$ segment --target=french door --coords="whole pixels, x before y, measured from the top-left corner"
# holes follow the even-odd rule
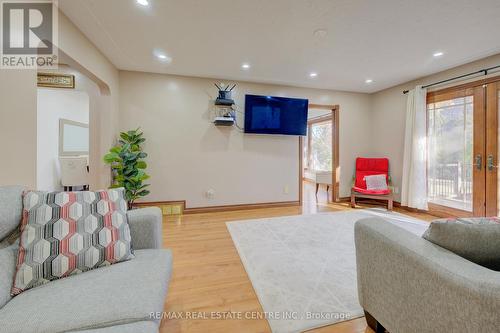
[[[500,97],[500,84],[496,82],[488,82],[480,82],[428,93],[427,98],[427,113],[428,155],[427,182],[429,206],[430,210],[443,211],[448,215],[465,216],[496,216],[498,212],[497,198],[498,180],[498,108]]]

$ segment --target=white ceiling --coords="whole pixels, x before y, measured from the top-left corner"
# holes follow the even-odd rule
[[[59,0],[59,7],[119,69],[270,83],[361,92],[373,92],[500,52],[500,0],[149,0],[149,7],[139,6],[135,0]],[[163,51],[173,59],[170,65],[160,61],[152,54],[156,51]],[[313,35],[319,29],[328,31],[325,37]],[[240,66],[246,61],[252,67],[245,72]],[[435,51],[445,52],[444,56],[437,58],[432,57]],[[318,78],[309,78],[309,72],[318,72]],[[367,78],[375,80],[371,85],[364,82]]]

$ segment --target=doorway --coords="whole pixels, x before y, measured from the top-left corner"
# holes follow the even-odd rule
[[[89,186],[87,170],[84,166],[88,166],[89,146],[89,95],[84,91],[39,87],[37,91],[37,189],[47,191],[62,191],[65,185],[63,181],[66,163],[71,163],[73,171],[80,162],[85,164],[80,169],[82,174],[76,178],[86,180],[78,185]],[[82,161],[75,159],[80,157]]]
[[[498,212],[497,194],[498,184],[498,108],[500,97],[500,85],[497,80],[480,81],[428,93],[427,98],[427,142],[428,146],[427,185],[429,205],[429,210],[456,216],[496,216]]]
[[[58,70],[46,70],[41,75],[70,75],[74,77],[74,88],[62,88],[39,86],[37,90],[37,173],[36,187],[40,190],[53,191],[61,191],[66,189],[62,179],[63,174],[71,176],[72,185],[71,190],[79,190],[85,188],[96,189],[106,187],[107,183],[101,182],[101,170],[103,150],[108,148],[101,147],[101,135],[100,135],[102,116],[108,109],[106,90],[102,88],[96,81],[83,72],[67,65],[60,64]],[[78,170],[78,179],[87,178],[82,184],[75,185],[80,182],[75,180],[73,172],[63,172],[63,166],[66,170]]]
[[[300,176],[301,186],[303,194],[301,194],[303,206],[314,212],[319,205],[326,205],[331,202],[337,201],[339,197],[338,192],[339,187],[338,180],[339,148],[338,150],[339,107],[334,105],[322,105],[310,104],[307,129],[307,135],[300,140],[300,156],[301,172]]]

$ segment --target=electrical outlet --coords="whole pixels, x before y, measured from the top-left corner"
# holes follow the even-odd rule
[[[289,194],[289,186],[287,185],[285,185],[283,189],[283,193],[285,194]]]
[[[215,196],[215,190],[211,189],[208,189],[205,194],[205,195],[207,198],[208,199],[213,199]]]

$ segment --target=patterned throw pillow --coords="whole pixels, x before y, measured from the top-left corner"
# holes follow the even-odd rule
[[[133,258],[130,230],[127,219],[127,205],[123,195],[123,189],[113,189],[94,192],[43,192],[31,191],[24,194],[23,203],[23,217],[21,227],[21,236],[16,273],[11,293],[14,296],[28,289],[42,285],[50,281]]]
[[[365,176],[366,186],[367,186],[367,190],[386,190],[388,189],[386,175],[382,174],[378,175],[375,175]]]

